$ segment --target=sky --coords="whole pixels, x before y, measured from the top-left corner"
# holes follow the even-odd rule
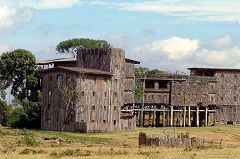
[[[177,71],[186,72],[188,67],[207,67],[230,68],[240,68],[240,0],[0,0],[0,54],[9,51],[19,48],[22,48],[30,51],[36,55],[37,60],[41,60],[62,57],[67,55],[58,55],[55,49],[57,44],[62,41],[73,38],[84,38],[103,39],[109,41],[113,47],[122,48],[126,51],[126,57],[141,61],[141,66],[155,69],[155,68],[167,71]]]

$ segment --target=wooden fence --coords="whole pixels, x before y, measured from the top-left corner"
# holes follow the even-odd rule
[[[210,146],[216,145],[220,145],[222,144],[222,140],[219,141],[221,142],[209,141],[204,141],[204,139],[200,139],[195,137],[190,138],[189,133],[181,133],[176,136],[178,137],[173,137],[168,134],[165,134],[161,136],[153,134],[149,135],[145,134],[147,133],[140,132],[139,135],[139,146],[168,146],[173,147],[178,146],[191,147],[195,146],[195,147],[199,146],[212,145]]]

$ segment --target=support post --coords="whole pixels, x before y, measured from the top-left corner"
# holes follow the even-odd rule
[[[199,127],[199,106],[197,106],[196,109],[196,126]]]
[[[188,126],[191,127],[191,106],[189,106],[188,109]]]
[[[154,105],[153,118],[152,126],[155,127],[156,127],[156,110]]]
[[[209,126],[208,125],[208,107],[206,105],[205,110],[205,127]]]
[[[187,126],[186,125],[186,106],[184,106],[183,113],[183,127]]]
[[[144,96],[145,92],[145,78],[144,76],[143,85],[143,91],[142,102],[141,115],[141,124],[140,124],[142,128],[144,125],[144,113],[143,108],[144,110],[145,95]]]
[[[170,125],[172,128],[173,124],[173,106],[170,106]]]
[[[165,105],[163,105],[163,127],[167,126],[165,124],[165,117],[166,119],[165,110]]]

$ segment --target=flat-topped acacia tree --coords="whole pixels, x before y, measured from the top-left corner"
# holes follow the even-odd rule
[[[72,54],[74,58],[75,56],[76,58],[76,52],[78,48],[110,48],[111,46],[107,41],[103,40],[99,40],[84,38],[73,38],[75,39],[71,39],[60,42],[56,47],[57,52],[63,54],[63,53]]]

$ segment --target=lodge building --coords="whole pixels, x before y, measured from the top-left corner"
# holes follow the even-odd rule
[[[63,95],[59,86],[65,87],[68,86],[81,94],[81,99],[75,104],[76,106],[67,123],[65,129],[67,131],[94,132],[107,132],[116,131],[133,130],[138,126],[151,126],[155,127],[166,126],[204,126],[213,125],[217,123],[231,124],[238,124],[240,116],[240,99],[240,70],[236,69],[195,68],[189,68],[191,75],[168,74],[144,76],[138,79],[143,87],[143,94],[140,101],[135,101],[134,97],[135,79],[134,71],[136,64],[140,64],[140,62],[125,58],[125,52],[121,49],[112,48],[108,49],[77,49],[77,58],[46,60],[37,63],[43,68],[40,81],[43,98],[43,104],[41,110],[41,127],[45,130],[61,130],[66,114],[66,108]],[[30,96],[33,100],[36,95],[36,91],[32,90]]]

